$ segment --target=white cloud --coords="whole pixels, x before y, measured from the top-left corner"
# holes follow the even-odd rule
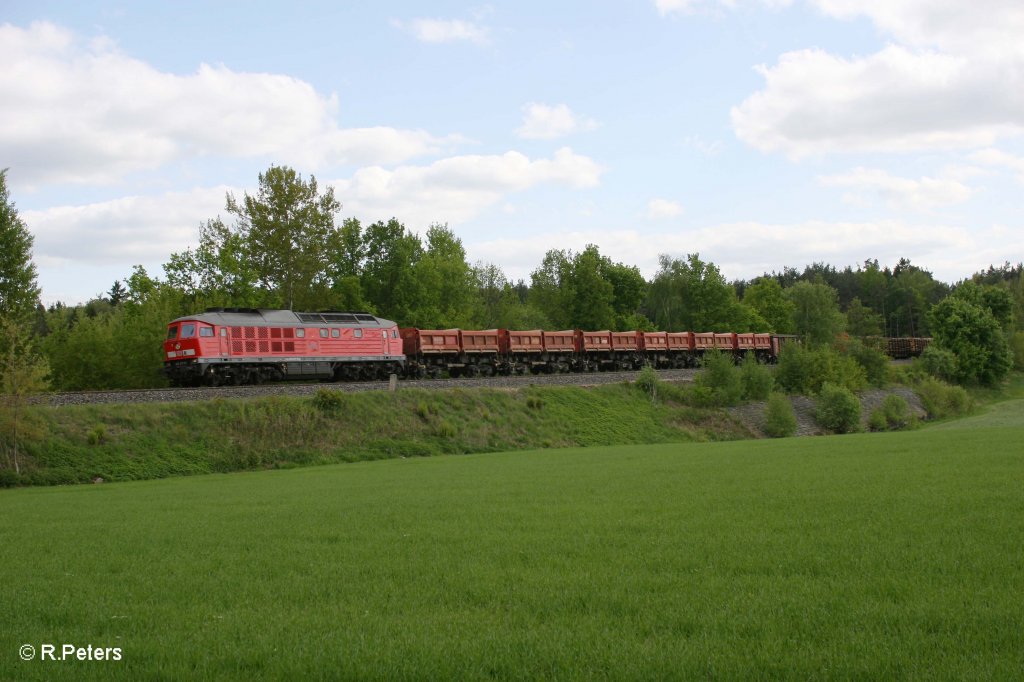
[[[1024,183],[1024,158],[1007,153],[997,149],[989,148],[977,152],[970,157],[974,162],[986,165],[1006,168],[1016,173],[1019,182]]]
[[[657,198],[648,202],[644,216],[650,220],[658,220],[676,217],[682,214],[683,210],[682,206],[677,202],[665,199]]]
[[[574,114],[568,106],[564,104],[552,106],[540,103],[529,103],[523,107],[524,114],[523,125],[515,131],[520,137],[528,139],[551,139],[561,137],[575,133],[593,130],[598,127],[598,123],[591,119],[581,118]]]
[[[486,45],[489,41],[489,29],[476,23],[462,20],[448,20],[419,18],[406,22],[397,21],[393,22],[396,26],[409,32],[420,41],[428,43],[445,43],[465,41],[480,45]]]
[[[0,146],[5,152],[4,163],[16,169],[19,179],[29,185],[46,182],[112,182],[130,172],[158,168],[175,160],[206,156],[263,158],[314,169],[333,164],[398,163],[420,155],[436,153],[461,141],[458,137],[438,138],[421,130],[401,130],[385,127],[343,129],[336,123],[337,98],[320,94],[307,82],[281,75],[235,72],[223,66],[200,65],[195,73],[183,76],[163,72],[123,54],[102,38],[86,45],[70,31],[48,23],[35,23],[26,29],[0,24],[0,101]]]
[[[369,221],[396,216],[411,227],[437,222],[459,223],[502,201],[507,194],[524,190],[540,184],[554,184],[577,188],[589,188],[597,185],[604,169],[589,157],[576,154],[566,147],[558,150],[550,159],[531,160],[521,153],[513,151],[500,155],[468,155],[446,158],[425,166],[402,166],[391,170],[380,167],[361,168],[352,178],[334,181],[337,196],[343,201],[345,211]]]
[[[880,198],[891,208],[898,209],[907,208],[915,210],[924,210],[966,202],[974,193],[970,187],[955,179],[923,177],[918,180],[894,176],[883,170],[859,167],[846,174],[820,177],[819,184],[828,187],[850,188],[854,191],[843,199],[849,203],[862,204],[871,203],[870,198],[876,196]]]
[[[990,146],[999,138],[1024,133],[1024,44],[1019,37],[1024,31],[1024,7],[1016,0],[991,0],[983,8],[956,0],[806,0],[826,14],[843,20],[864,15],[897,41],[874,54],[844,58],[816,48],[784,53],[775,65],[756,67],[765,79],[765,86],[731,111],[736,136],[762,151],[779,151],[795,158],[831,152],[893,152]]]
[[[147,262],[165,262],[171,253],[184,250],[195,243],[200,223],[223,212],[226,192],[234,190],[225,186],[151,196],[135,196],[78,206],[60,206],[42,210],[22,211],[21,215],[35,236],[34,257],[40,267],[55,268],[71,264],[122,265],[126,270],[131,264]]]

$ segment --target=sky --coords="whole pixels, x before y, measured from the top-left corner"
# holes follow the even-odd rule
[[[35,238],[34,255],[44,302],[79,303],[100,295],[139,264],[158,279],[171,254],[196,245],[200,224],[226,214],[225,194],[255,193],[261,171],[282,164],[335,189],[342,219],[356,217],[365,225],[394,217],[420,235],[433,223],[447,224],[462,241],[469,261],[498,264],[510,279],[527,278],[549,248],[578,250],[595,243],[604,255],[654,275],[660,253],[679,258],[697,252],[731,280],[818,262],[855,267],[870,258],[890,267],[905,257],[951,284],[993,264],[1024,261],[1024,5],[1018,0],[607,0],[580,2],[190,2],[7,0],[0,16],[0,168],[6,168],[11,199]]]

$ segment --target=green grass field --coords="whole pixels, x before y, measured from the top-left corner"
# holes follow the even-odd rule
[[[781,440],[624,446],[417,458],[113,484],[0,490],[0,679],[707,679],[1021,679],[1024,669],[1024,401],[1012,401],[971,421],[911,432]],[[122,661],[21,661],[18,647],[27,643],[122,648]]]

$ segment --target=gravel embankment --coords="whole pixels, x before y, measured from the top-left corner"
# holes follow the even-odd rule
[[[274,395],[307,396],[323,388],[349,392],[374,391],[387,391],[389,386],[388,382],[356,382],[352,383],[279,383],[270,385],[208,388],[177,388],[119,391],[70,392],[39,395],[34,401],[38,404],[56,406],[83,404],[167,402],[179,402],[235,398],[248,398]],[[516,389],[534,385],[566,385],[589,386],[635,380],[637,372],[610,372],[604,373],[537,375],[464,379],[442,379],[413,381],[399,380],[398,390],[417,388],[427,389],[480,388]],[[692,381],[697,371],[693,369],[658,371],[660,380],[678,382]]]
[[[894,393],[904,398],[910,407],[911,413],[922,419],[927,416],[919,398],[910,388],[897,387],[888,389],[874,389],[861,392],[858,396],[861,403],[861,425],[866,429],[871,412],[881,405],[887,395]],[[790,401],[793,406],[797,421],[797,436],[821,435],[825,432],[814,420],[815,400],[804,396],[789,396]],[[765,402],[754,402],[729,409],[730,413],[750,428],[752,432],[762,437],[767,437],[764,431]]]

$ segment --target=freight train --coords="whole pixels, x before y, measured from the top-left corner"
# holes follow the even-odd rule
[[[776,334],[747,333],[544,330],[431,330],[398,327],[395,322],[362,312],[295,312],[288,310],[236,308],[209,308],[203,313],[171,320],[164,343],[164,373],[174,386],[255,384],[286,380],[381,380],[393,374],[412,379],[443,376],[459,377],[639,369],[646,364],[659,368],[697,367],[703,354],[714,348],[740,359],[749,352],[765,364],[775,362],[782,346],[796,337]],[[926,346],[927,339],[913,339],[914,350]]]

